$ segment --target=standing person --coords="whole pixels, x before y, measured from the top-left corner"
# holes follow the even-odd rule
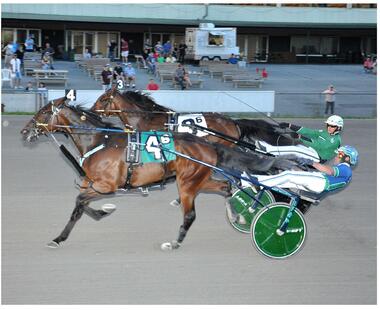
[[[172,50],[172,45],[169,39],[163,46],[163,56],[166,57],[171,54]]]
[[[183,40],[180,44],[178,50],[179,48],[179,62],[183,64],[185,60],[185,58],[187,46],[184,42]]]
[[[150,42],[150,41],[149,37],[148,40],[147,38],[144,44],[144,49],[147,50],[148,55],[152,50],[152,46]]]
[[[327,88],[324,92],[323,90],[323,94],[325,94],[325,104],[326,102],[325,111],[325,115],[329,114],[328,113],[329,108],[331,112],[331,114],[335,114],[334,113],[335,97],[336,91],[333,85],[329,85],[328,90]]]
[[[128,63],[126,68],[124,70],[124,74],[126,78],[127,87],[131,86],[130,85],[131,82],[132,84],[132,88],[134,88],[136,87],[135,82],[136,84],[136,73],[134,68],[133,68],[131,63]]]
[[[19,58],[17,58],[17,54],[13,54],[13,56],[10,62],[13,79],[15,80],[15,89],[18,88],[23,88],[20,86],[21,78],[21,62]]]
[[[20,45],[16,51],[15,54],[16,54],[18,59],[20,59],[21,63],[21,68],[23,71],[24,65],[24,51],[22,46]]]
[[[3,49],[2,51],[5,53],[4,63],[6,68],[10,66],[10,62],[13,57],[13,45],[10,41]]]
[[[33,52],[34,50],[34,42],[33,35],[29,35],[24,44],[25,46],[25,52]]]
[[[152,78],[148,80],[150,81],[149,82],[146,88],[148,90],[159,90],[159,86],[156,82],[155,84],[155,80]]]
[[[128,41],[123,38],[121,40],[121,46],[122,62],[125,64],[127,64],[128,61],[129,47]]]
[[[163,53],[163,46],[162,46],[160,41],[157,41],[156,45],[154,47],[155,54],[156,52],[159,56],[160,55]]]
[[[112,78],[113,73],[112,72],[110,69],[110,65],[108,63],[106,66],[105,65],[101,74],[102,78],[102,86],[104,91],[105,91],[111,88]]]
[[[112,41],[108,43],[108,51],[109,51],[108,56],[112,62],[113,60],[114,62],[115,54],[115,50],[117,45],[115,40],[110,40]]]
[[[182,64],[180,63],[179,63],[175,72],[174,77],[175,81],[180,85],[182,91],[183,90],[186,88],[185,85],[185,75],[186,73],[184,68]]]

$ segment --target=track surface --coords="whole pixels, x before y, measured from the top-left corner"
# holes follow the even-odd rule
[[[94,202],[93,207],[99,207],[104,203],[116,203],[118,211],[98,223],[84,215],[63,246],[54,250],[44,246],[60,233],[72,212],[77,191],[74,187],[75,173],[50,140],[44,139],[34,146],[24,146],[19,131],[31,117],[22,116],[4,116],[2,123],[2,304],[376,304],[376,120],[347,120],[343,139],[344,143],[356,146],[360,153],[360,164],[354,172],[352,184],[343,192],[327,198],[307,215],[308,237],[305,246],[298,255],[283,261],[275,261],[263,257],[253,248],[249,237],[233,230],[226,221],[223,200],[220,196],[200,194],[196,202],[197,217],[182,247],[173,253],[160,251],[160,244],[176,238],[182,219],[181,211],[167,204],[177,195],[175,185],[171,183],[165,191],[151,193],[149,197],[122,197]],[[299,120],[298,124],[319,128],[322,120]]]

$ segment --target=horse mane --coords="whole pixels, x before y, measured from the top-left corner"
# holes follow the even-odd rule
[[[145,111],[154,112],[154,111],[167,112],[172,111],[172,110],[158,104],[148,95],[143,93],[140,91],[126,91],[120,94],[123,98],[123,99],[127,101],[131,101],[139,107]]]
[[[102,117],[96,113],[87,109],[86,109],[80,105],[68,105],[68,106],[73,112],[77,114],[81,114],[86,116],[86,120],[90,122],[93,125],[97,127],[104,128],[121,129],[119,128],[114,126],[111,122],[103,121]]]

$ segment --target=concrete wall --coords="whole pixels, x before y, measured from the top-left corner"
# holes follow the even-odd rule
[[[44,103],[43,94],[35,92],[28,93],[22,92],[6,93],[2,92],[1,103],[5,105],[4,112],[36,112]]]
[[[259,112],[270,113],[274,112],[274,103],[275,91],[181,91],[161,90],[147,93],[159,104],[179,112]],[[102,90],[77,90],[77,102],[88,108],[92,106],[97,99],[103,92]],[[49,101],[64,96],[64,90],[49,90]]]

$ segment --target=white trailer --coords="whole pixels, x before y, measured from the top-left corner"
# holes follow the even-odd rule
[[[213,24],[206,23],[204,24],[200,24],[200,28],[186,28],[185,44],[187,44],[186,59],[201,60],[220,60],[228,59],[231,54],[239,55],[239,48],[236,44],[236,28],[215,28]]]

